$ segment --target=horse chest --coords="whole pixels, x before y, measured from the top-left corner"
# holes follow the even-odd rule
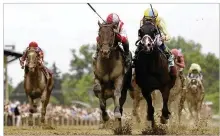
[[[123,72],[123,66],[121,61],[116,61],[112,64],[111,62],[105,64],[101,63],[97,63],[97,68],[96,66],[95,74],[104,81],[107,81],[112,80],[120,76]]]

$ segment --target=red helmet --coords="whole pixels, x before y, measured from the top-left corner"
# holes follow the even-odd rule
[[[33,41],[29,43],[29,47],[38,47],[38,44],[35,42]]]
[[[108,15],[106,19],[106,22],[109,24],[115,23],[119,23],[120,19],[118,15],[114,13],[112,13]]]
[[[178,57],[180,54],[179,50],[175,49],[172,49],[171,52],[175,57]]]

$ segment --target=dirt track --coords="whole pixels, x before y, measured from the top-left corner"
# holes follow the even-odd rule
[[[111,129],[98,129],[98,126],[68,126],[59,127],[61,126],[43,128],[35,126],[36,127],[23,127],[19,128],[13,127],[5,127],[4,130],[4,135],[8,135],[6,136],[13,135],[23,135],[21,136],[28,135],[55,135],[106,135],[121,134],[115,132]],[[178,127],[174,125],[172,126],[168,126],[168,128],[160,127],[153,131],[148,130],[144,132],[145,135],[150,134],[162,135],[166,134],[168,135],[179,134],[202,135],[206,134],[211,135],[219,135],[219,128],[217,127],[196,127],[198,128],[186,126],[180,126]],[[132,133],[134,135],[139,135],[143,134],[143,128],[137,128],[137,126],[135,126],[125,125],[125,128],[122,134],[126,135],[127,134],[128,135]]]

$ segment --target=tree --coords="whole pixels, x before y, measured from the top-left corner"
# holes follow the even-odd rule
[[[51,71],[52,71],[54,76],[56,79],[60,79],[61,77],[60,76],[61,72],[60,71],[57,67],[55,61],[52,65]]]
[[[74,100],[78,100],[86,102],[89,102],[89,97],[88,92],[92,86],[92,56],[95,51],[95,45],[92,45],[86,44],[81,46],[78,53],[76,53],[78,52],[74,49],[71,50],[73,58],[72,59],[70,62],[70,71],[67,73],[63,74],[62,79],[63,79],[62,86],[62,90],[64,97],[64,103],[67,104],[71,104],[71,101]]]
[[[71,50],[73,57],[73,58],[70,63],[70,72],[73,72],[73,75],[75,75],[75,78],[80,79],[83,75],[87,73],[88,74],[92,72],[92,56],[95,51],[95,45],[91,45],[87,44],[86,45],[82,45],[79,50],[79,54],[77,54],[75,49],[73,49]]]

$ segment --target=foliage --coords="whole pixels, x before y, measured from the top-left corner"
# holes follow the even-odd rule
[[[59,100],[56,99],[56,97],[52,96],[51,95],[50,100],[49,102],[53,104],[60,104]]]
[[[78,53],[77,52],[75,49],[72,49],[71,52],[73,57],[70,62],[70,72],[66,73],[64,73],[62,79],[63,79],[62,86],[62,90],[64,97],[64,103],[67,104],[71,104],[71,101],[74,100],[79,100],[85,102],[90,102],[93,98],[92,99],[90,94],[89,96],[89,91],[91,91],[92,84],[93,80],[92,73],[92,56],[95,51],[95,45],[91,45],[87,44],[81,46]],[[94,101],[93,103],[98,103]]]

